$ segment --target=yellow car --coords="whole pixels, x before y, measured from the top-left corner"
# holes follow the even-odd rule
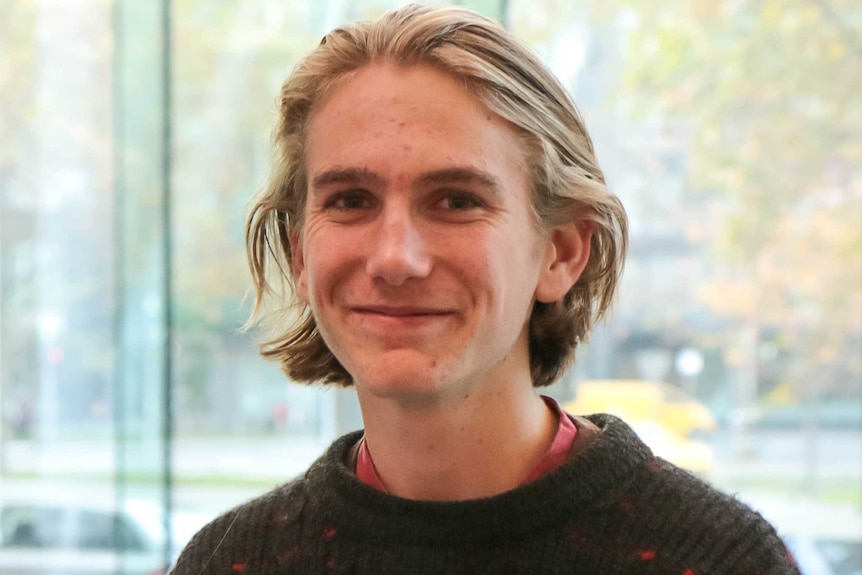
[[[631,380],[595,380],[581,382],[578,386],[575,400],[562,405],[565,411],[574,414],[609,413],[625,420],[651,449],[657,455],[704,478],[708,478],[714,465],[713,449],[705,442],[689,437],[692,431],[713,431],[716,427],[715,419],[706,407],[680,389],[666,383]]]
[[[646,421],[657,422],[677,436],[686,437],[693,431],[713,431],[717,428],[715,419],[706,407],[681,389],[664,382],[653,382],[637,380],[592,380],[580,382],[577,387],[575,400],[564,405],[565,410],[574,414],[607,413],[618,416],[630,423]]]

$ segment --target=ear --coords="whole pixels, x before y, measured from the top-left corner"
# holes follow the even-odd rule
[[[296,297],[301,301],[308,304],[308,293],[303,250],[301,235],[294,233],[290,233],[289,237],[292,269],[292,272],[294,280]]]
[[[535,292],[535,299],[544,303],[551,303],[562,299],[580,277],[588,262],[590,254],[591,240],[595,227],[595,223],[588,220],[582,220],[553,228],[546,242],[539,279]]]

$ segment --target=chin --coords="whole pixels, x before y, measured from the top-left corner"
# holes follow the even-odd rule
[[[407,396],[424,397],[438,395],[447,385],[441,385],[440,379],[429,377],[428,371],[421,373],[412,373],[390,374],[378,377],[355,378],[354,383],[358,390],[362,390],[377,397],[386,398],[409,397]]]
[[[382,362],[373,369],[360,369],[355,372],[354,384],[359,393],[366,393],[379,398],[430,399],[438,397],[445,391],[455,386],[452,375],[439,369],[439,365],[403,366],[399,368],[386,367],[381,370],[380,366],[387,366],[386,362]]]

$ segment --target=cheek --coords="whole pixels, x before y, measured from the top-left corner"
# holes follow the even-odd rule
[[[486,300],[485,305],[490,306],[492,315],[507,315],[515,312],[515,308],[521,306],[522,300],[531,298],[532,291],[526,288],[527,278],[532,276],[532,266],[528,266],[528,258],[524,256],[524,246],[519,246],[503,237],[494,237],[483,243],[478,242],[463,251],[471,254],[469,264],[463,266],[465,274],[465,281],[481,290],[483,294],[475,294],[479,299]]]
[[[324,234],[315,237],[309,235],[306,242],[304,280],[306,293],[306,297],[313,302],[326,298],[345,281],[346,271],[349,267],[351,255],[343,242],[335,241]]]
[[[317,245],[312,235],[307,230],[303,237],[303,249],[301,255],[301,259],[302,263],[301,270],[297,277],[297,296],[306,303],[311,304],[314,297],[314,293],[317,283],[318,270],[321,259]]]
[[[498,254],[494,274],[499,298],[503,300],[506,308],[504,312],[510,314],[513,321],[516,317],[528,312],[526,311],[533,303],[538,282],[542,257],[542,250],[537,250],[534,244],[525,241],[519,244],[512,242],[508,242],[508,249]]]

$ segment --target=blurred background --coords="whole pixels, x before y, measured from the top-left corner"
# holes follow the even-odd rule
[[[375,16],[402,3],[384,0],[1,0],[0,5],[0,574],[160,574],[195,530],[213,516],[302,472],[337,435],[362,426],[352,392],[297,386],[257,355],[254,336],[237,331],[250,310],[242,232],[247,202],[265,180],[278,89],[296,61],[338,22]],[[498,19],[539,53],[571,92],[587,121],[610,185],[627,207],[632,223],[632,247],[615,311],[581,351],[573,371],[547,391],[575,412],[607,411],[625,416],[656,452],[747,501],[777,525],[808,574],[862,574],[862,6],[857,0],[475,0],[458,3]]]

